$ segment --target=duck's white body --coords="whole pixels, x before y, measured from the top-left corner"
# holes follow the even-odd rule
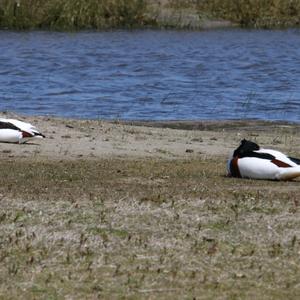
[[[295,178],[300,176],[300,160],[295,158],[288,157],[288,156],[278,151],[269,149],[260,148],[257,144],[258,150],[249,149],[243,150],[243,140],[241,146],[235,150],[234,154],[229,160],[227,166],[228,176],[257,179],[282,180],[291,180]]]
[[[0,142],[13,143],[24,143],[31,139],[32,138],[44,138],[45,136],[34,126],[32,124],[21,121],[14,119],[6,119],[0,118]]]

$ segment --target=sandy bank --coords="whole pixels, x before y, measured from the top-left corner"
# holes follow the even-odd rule
[[[174,28],[181,29],[179,28],[198,29],[215,29],[222,28],[237,27],[238,25],[228,20],[208,18],[205,14],[199,12],[196,5],[191,3],[179,3],[177,4],[171,1],[153,1],[149,0],[148,3],[151,11],[150,15],[160,27]]]
[[[11,117],[20,119],[34,124],[48,137],[43,140],[35,140],[27,144],[20,145],[8,144],[0,144],[0,153],[1,157],[19,158],[26,157],[46,159],[110,158],[159,158],[170,159],[218,157],[226,158],[232,149],[236,147],[242,138],[252,139],[264,146],[269,146],[294,155],[300,154],[300,144],[299,125],[295,124],[254,121],[215,121],[157,122],[117,122],[67,119],[47,117],[29,117],[2,113],[0,117]]]

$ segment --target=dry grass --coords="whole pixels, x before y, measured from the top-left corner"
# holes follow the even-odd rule
[[[224,160],[134,160],[116,159],[63,161],[23,160],[1,161],[0,185],[1,203],[0,224],[0,299],[94,299],[101,298],[158,299],[297,299],[300,295],[299,270],[300,237],[299,226],[299,182],[277,182],[244,180],[225,178]]]
[[[225,0],[197,0],[197,6],[200,13],[205,13],[216,18],[223,18],[226,20],[230,20],[243,26],[263,28],[285,27],[292,26],[299,26],[300,22],[300,0],[294,0],[291,1],[281,0]]]

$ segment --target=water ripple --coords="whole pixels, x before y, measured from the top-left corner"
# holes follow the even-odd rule
[[[0,31],[0,110],[11,110],[25,114],[52,115],[67,117],[85,118],[167,120],[223,119],[250,118],[273,120],[285,120],[299,122],[300,96],[300,30],[270,31],[240,30],[218,30],[197,32],[175,31],[122,31],[69,33],[47,32],[20,32]]]

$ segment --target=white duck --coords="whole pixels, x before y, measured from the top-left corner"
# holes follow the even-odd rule
[[[234,151],[233,156],[229,160],[227,166],[228,175],[234,177],[258,179],[279,180],[291,180],[300,176],[300,159],[290,157],[278,151],[269,149],[264,149],[255,143],[244,139],[241,142],[240,146]]]
[[[34,138],[45,138],[45,136],[41,133],[39,131],[36,127],[28,123],[14,119],[6,119],[0,118],[0,142],[13,143],[19,143],[19,144],[27,142],[29,139]]]

